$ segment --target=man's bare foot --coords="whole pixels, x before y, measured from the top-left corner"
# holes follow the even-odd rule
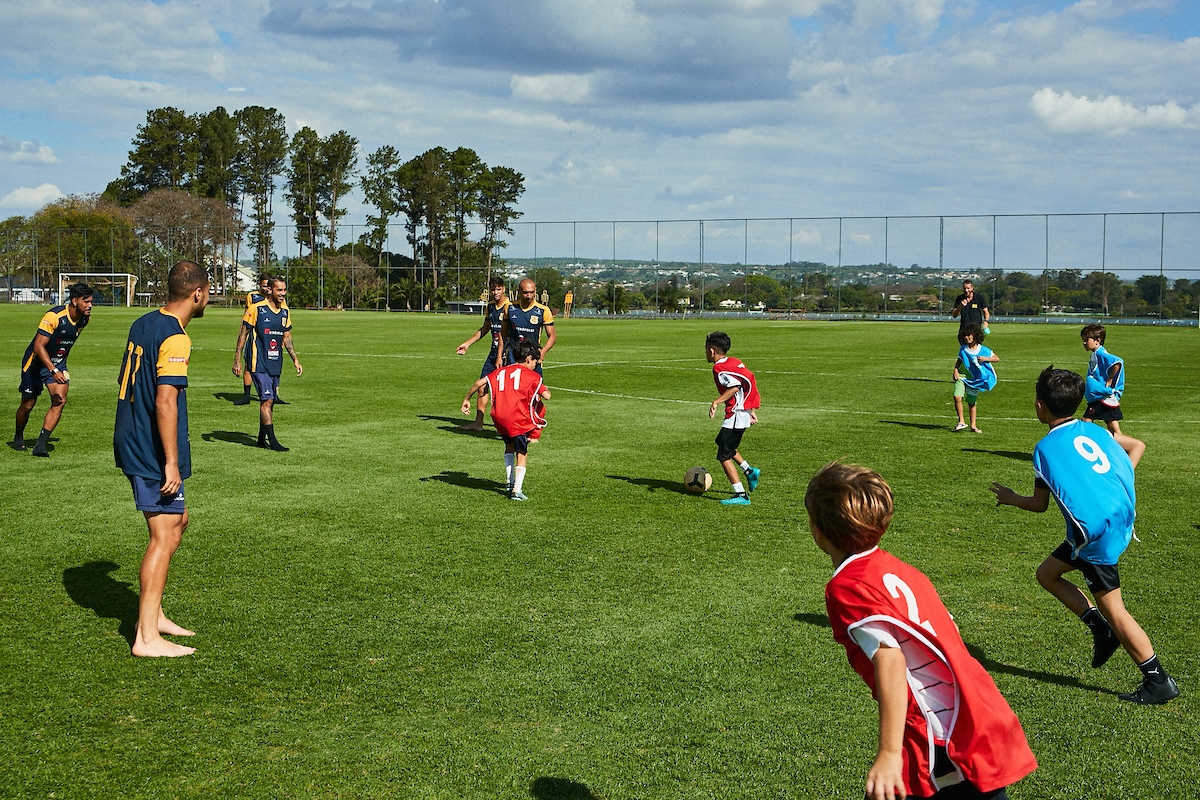
[[[195,652],[195,648],[178,644],[159,638],[149,642],[143,642],[139,636],[132,648],[132,655],[140,657],[178,657],[190,655]]]
[[[481,421],[476,421],[460,426],[459,430],[466,431],[482,431],[484,426]]]
[[[159,618],[158,630],[161,635],[186,636],[194,636],[195,632],[178,625],[161,614]]]

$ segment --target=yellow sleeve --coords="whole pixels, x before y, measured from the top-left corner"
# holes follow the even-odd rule
[[[52,311],[50,311],[43,316],[39,324],[38,329],[50,335],[54,334],[57,328],[59,320],[59,315]]]
[[[164,340],[159,349],[157,365],[158,383],[178,383],[171,378],[183,378],[186,386],[187,368],[190,357],[191,343],[190,338],[184,333],[179,333],[171,336]]]
[[[245,302],[247,310],[254,305],[254,301],[253,300],[254,292],[249,292],[251,293],[247,293]]]
[[[247,308],[243,316],[242,321],[247,325],[252,328],[255,326],[257,319],[257,305],[249,305]]]
[[[552,313],[549,307],[542,305],[543,313],[543,325],[550,325],[554,323],[554,318]]]

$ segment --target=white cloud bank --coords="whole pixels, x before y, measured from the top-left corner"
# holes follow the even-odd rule
[[[11,163],[44,164],[55,164],[60,162],[51,147],[31,141],[20,141],[0,135],[0,160]]]
[[[1032,96],[1030,106],[1036,116],[1053,130],[1066,133],[1122,133],[1137,129],[1158,130],[1185,128],[1194,124],[1195,110],[1189,111],[1173,101],[1140,109],[1116,96],[1107,96],[1092,100],[1085,96],[1076,97],[1068,91],[1060,93],[1049,87],[1043,87]]]
[[[63,198],[65,194],[55,185],[50,183],[44,183],[31,189],[24,187],[15,189],[0,199],[0,207],[5,208],[35,210],[47,204]]]

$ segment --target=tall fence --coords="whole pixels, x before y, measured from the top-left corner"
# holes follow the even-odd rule
[[[780,310],[946,313],[964,278],[972,278],[998,315],[1088,314],[1175,318],[1195,316],[1200,295],[1200,212],[1111,213],[572,221],[516,221],[495,255],[494,270],[513,283],[527,275],[535,277],[555,309],[570,299],[577,314],[746,312]],[[274,229],[275,260],[266,268],[287,277],[294,305],[391,310],[476,310],[483,295],[488,271],[477,243],[483,227],[468,222],[462,234],[429,247],[427,230],[408,231],[402,223],[389,226],[380,251],[365,244],[367,229],[359,224],[338,227],[344,245],[308,252],[292,225]],[[173,238],[149,232],[128,236],[106,229],[5,232],[0,244],[5,299],[46,300],[60,271],[130,273],[138,277],[137,298],[146,303],[159,301],[166,269],[180,256],[204,261],[212,267],[218,293],[238,294],[248,287],[259,267],[238,261],[243,249],[223,231],[179,228]]]

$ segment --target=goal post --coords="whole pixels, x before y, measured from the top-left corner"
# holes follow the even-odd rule
[[[138,278],[134,275],[129,273],[97,272],[59,272],[58,293],[60,303],[67,303],[67,287],[72,284],[80,282],[86,283],[99,293],[104,294],[111,294],[115,305],[119,297],[118,290],[124,295],[126,307],[131,307]]]

